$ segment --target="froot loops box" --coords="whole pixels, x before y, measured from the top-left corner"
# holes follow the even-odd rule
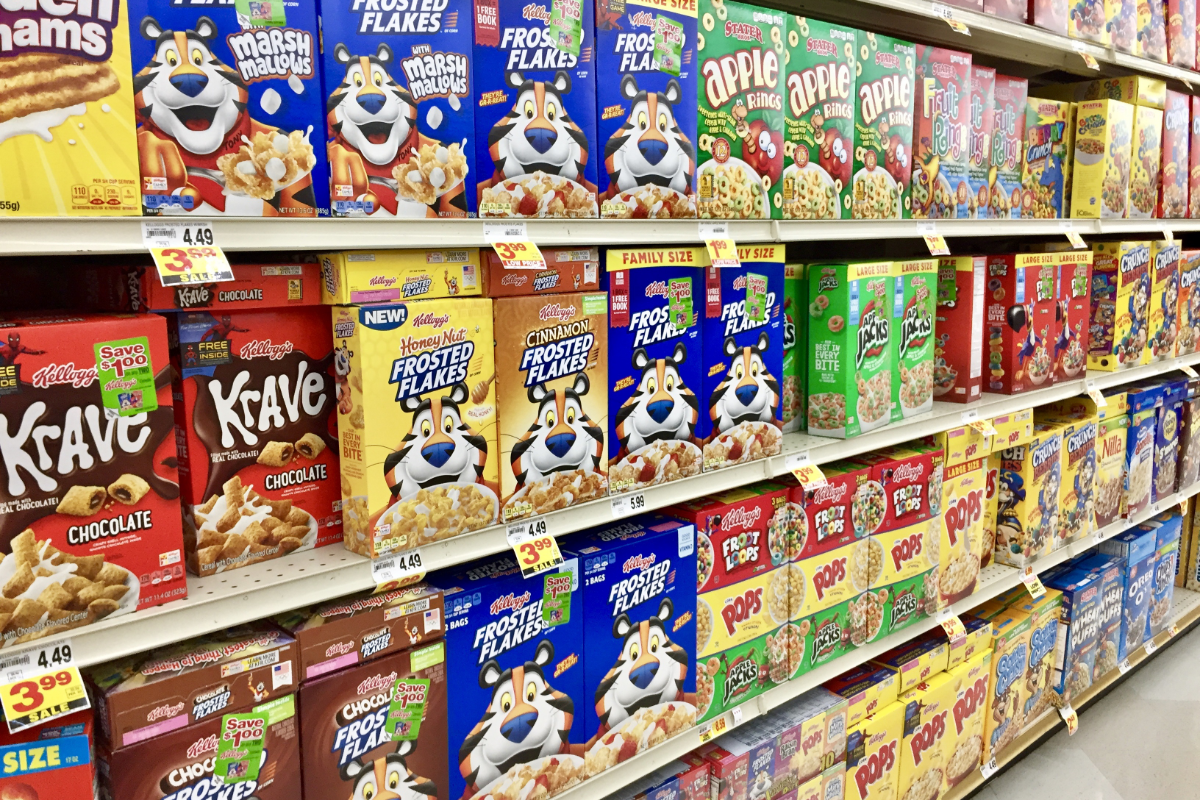
[[[914,167],[913,153],[916,49],[912,43],[864,31],[858,38],[857,88],[858,98],[854,127],[853,191],[852,210],[854,219],[897,219],[912,217],[910,183]]]
[[[970,154],[972,60],[970,54],[919,44],[916,48],[914,127],[912,148],[914,157],[911,184],[911,213],[913,218],[964,218],[969,216],[974,195],[968,177]]]

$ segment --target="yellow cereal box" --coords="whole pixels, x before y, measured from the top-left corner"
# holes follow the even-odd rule
[[[1075,218],[1122,218],[1126,216],[1126,203],[1130,173],[1131,143],[1134,113],[1134,106],[1115,100],[1104,99],[1079,103],[1077,108],[1072,187],[1071,216]]]
[[[947,669],[952,669],[973,658],[979,651],[991,649],[992,641],[992,630],[990,620],[970,615],[962,615],[961,620],[966,631],[966,635],[956,640],[949,640]]]
[[[846,790],[846,765],[844,761],[840,761],[799,786],[796,795],[796,800],[829,800],[829,798],[844,798]]]
[[[944,639],[930,633],[917,639],[909,641],[882,654],[869,662],[896,672],[898,679],[898,692],[903,693],[936,674],[944,671],[948,663],[948,645]]]
[[[1037,88],[1039,95],[1053,99],[1080,102],[1107,99],[1117,100],[1133,105],[1139,105],[1163,109],[1166,101],[1166,84],[1163,79],[1132,75],[1120,77],[1114,77],[1042,87]]]
[[[983,748],[984,721],[988,697],[989,677],[993,656],[990,645],[962,664],[949,670],[955,685],[955,699],[950,717],[949,741],[946,746],[948,752],[944,787],[947,791],[958,784],[980,765]]]
[[[481,295],[479,250],[475,248],[442,250],[400,250],[356,251],[321,254],[319,258],[322,272],[322,302],[326,304],[349,304],[411,301],[439,298]]]
[[[981,568],[988,566],[994,558],[998,520],[999,485],[999,474],[1001,467],[1001,459],[1000,450],[987,455],[984,463],[985,475],[985,490],[983,524],[983,538],[981,548]]]
[[[1068,137],[1073,134],[1072,116],[1073,103],[1030,97],[1027,102],[1026,123],[1025,160],[1022,175],[1021,219],[1065,217],[1064,209],[1069,210],[1069,204],[1065,204],[1070,155]]]
[[[1006,449],[1002,452],[999,488],[997,535],[995,557],[998,562],[1018,567],[1054,549],[1059,525],[1063,433],[1061,425],[1054,423],[1034,423],[1035,438],[1028,444]]]
[[[1095,528],[1095,494],[1097,467],[1097,456],[1096,445],[1100,420],[1094,415],[1081,415],[1073,418],[1062,420],[1063,445],[1062,450],[1062,467],[1061,510],[1056,548],[1087,535]]]
[[[864,719],[897,699],[899,683],[897,673],[889,669],[871,664],[863,664],[824,684],[825,688],[847,699],[847,728],[853,728]]]
[[[937,798],[946,779],[946,768],[950,753],[947,748],[953,738],[953,707],[956,700],[955,679],[944,671],[933,676],[927,681],[900,695],[898,701],[905,709],[897,795],[901,798]]]
[[[944,451],[944,462],[947,468],[968,461],[979,459],[989,454],[993,448],[995,437],[991,436],[986,436],[973,427],[963,426],[946,431],[934,435],[934,441]]]
[[[882,570],[877,580],[871,587],[876,599],[882,602],[884,611],[882,633],[888,635],[913,623],[937,610],[937,555],[940,546],[941,522],[935,517],[910,526],[876,534],[871,537],[879,543],[882,554]]]
[[[1088,360],[1088,368],[1106,371],[1117,371],[1149,362],[1148,340],[1152,274],[1149,241],[1097,243],[1093,245],[1092,297]]]
[[[495,326],[496,392],[498,403],[499,470],[503,521],[544,513],[607,495],[607,293],[573,294],[499,298],[494,301]]]
[[[845,800],[897,800],[900,762],[900,748],[904,731],[904,705],[897,701],[884,707],[849,730],[847,738],[846,785]]]
[[[995,452],[1005,448],[1027,443],[1032,440],[1034,416],[1032,408],[1028,408],[995,417],[989,420],[996,432],[992,451]]]
[[[852,648],[866,643],[879,635],[883,625],[884,603],[875,592],[869,591],[873,580],[877,582],[882,572],[884,554],[882,546],[875,536],[867,537],[793,563],[789,567],[798,584],[803,581],[802,603],[791,602],[792,622],[798,622],[798,629],[806,644],[804,667],[806,671],[836,658]]]
[[[1025,680],[1026,697],[1023,708],[1026,725],[1051,706],[1054,681],[1055,647],[1063,596],[1060,591],[1047,588],[1045,593],[1038,599],[1027,598],[1026,602],[1017,604],[1012,608],[1028,615],[1030,619],[1030,641]]]
[[[983,518],[986,475],[982,458],[945,468],[942,494],[941,535],[938,556],[937,599],[939,608],[944,608],[968,596],[974,591],[980,568],[983,542]]]
[[[1026,674],[1030,647],[1031,621],[1028,614],[1018,611],[1008,611],[993,619],[994,644],[989,676],[989,690],[984,719],[984,745],[981,761],[985,763],[1002,752],[1015,738],[1025,725],[1024,704],[1028,697],[1024,679]]]
[[[333,311],[335,377],[339,385],[338,426],[341,457],[344,534],[347,548],[370,557],[431,543],[493,524],[498,517],[496,407],[490,379],[494,374],[491,300],[458,298],[365,306],[336,306]]]
[[[1128,210],[1127,218],[1153,219],[1156,210],[1161,162],[1161,140],[1163,112],[1160,108],[1137,105],[1134,114]]]
[[[1175,344],[1178,334],[1179,271],[1181,250],[1180,244],[1175,241],[1158,240],[1151,242],[1150,255],[1151,291],[1147,345],[1151,361],[1165,361],[1175,356]]]

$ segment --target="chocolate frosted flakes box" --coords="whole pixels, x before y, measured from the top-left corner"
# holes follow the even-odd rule
[[[496,0],[475,0],[474,86],[478,208],[480,217],[527,217],[590,218],[598,216],[597,194],[596,63],[594,56],[594,0],[572,0],[560,6],[564,15],[576,19],[578,41],[565,33],[557,34],[551,19],[557,11],[552,0],[533,0],[521,3]]]
[[[330,167],[329,189],[333,215],[412,218],[475,216],[475,155],[471,76],[472,48],[471,5],[466,1],[378,5],[354,0],[326,0],[321,6],[323,61],[327,96],[326,145]]]
[[[858,103],[854,124],[853,196],[852,205],[854,219],[897,219],[911,217],[910,179],[914,167],[912,159],[914,108],[915,47],[911,43],[867,32],[858,37],[857,91]]]
[[[597,83],[598,139],[604,150],[603,166],[598,168],[601,218],[688,218],[696,216],[694,185],[696,158],[694,143],[696,124],[696,48],[697,0],[596,0],[596,25],[597,71],[605,78]]]
[[[251,4],[244,10],[230,2],[215,4],[198,0],[129,0],[134,82],[138,153],[141,170],[141,202],[145,214],[183,214],[307,218],[329,215],[328,168],[320,141],[322,108],[318,25],[315,2]]]

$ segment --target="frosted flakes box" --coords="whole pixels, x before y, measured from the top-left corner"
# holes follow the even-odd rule
[[[505,266],[494,249],[480,250],[480,261],[483,296],[495,298],[517,295],[534,295],[597,291],[601,285],[599,249],[595,247],[583,248],[540,248],[545,265],[529,269]]]
[[[352,251],[320,254],[319,258],[322,278],[321,293],[323,303],[332,305],[392,302],[477,295],[481,294],[479,251],[475,248],[445,250],[410,250]]]
[[[606,294],[573,294],[501,298],[494,301],[495,371],[478,378],[485,382],[492,373],[496,378],[500,499],[503,507],[502,520],[507,521],[547,512],[601,497],[608,494],[608,440],[606,428],[608,413],[607,298]]]
[[[846,800],[897,800],[901,755],[899,751],[903,738],[905,705],[893,701],[848,730],[846,767],[847,773],[845,795]]]
[[[1148,339],[1152,274],[1150,263],[1150,241],[1135,242],[1108,242],[1093,244],[1092,291],[1092,317],[1087,368],[1108,371],[1125,369],[1149,362],[1147,343]]]
[[[858,105],[854,119],[853,182],[852,210],[854,219],[898,219],[912,216],[911,179],[915,166],[912,158],[914,129],[915,75],[916,51],[912,43],[864,31],[858,44],[857,83]]]
[[[992,170],[989,174],[990,190],[988,217],[996,219],[1020,218],[1022,209],[1022,175],[1024,164],[1026,109],[1028,98],[1028,80],[1004,75],[995,75],[995,102],[991,160]]]
[[[617,219],[686,218],[696,217],[695,178],[696,156],[695,149],[697,78],[697,0],[595,0],[595,35],[597,79],[598,145],[603,147],[603,166],[597,168],[599,179],[600,217]]]
[[[1170,64],[1188,69],[1195,69],[1197,51],[1196,4],[1195,0],[1168,0],[1166,4],[1167,52],[1168,56],[1167,60]]]
[[[700,0],[697,42],[699,113],[697,119],[698,149],[697,208],[700,218],[733,219],[767,219],[781,216],[784,157],[784,80],[783,56],[786,51],[787,17],[781,12],[737,2],[719,2]]]
[[[738,247],[741,269],[706,267],[705,315],[701,324],[703,361],[700,396],[708,411],[701,414],[700,437],[704,442],[703,449],[705,472],[778,454],[782,448],[780,380],[783,374],[784,322],[782,311],[784,295],[784,246],[779,244]]]
[[[784,161],[782,199],[782,218],[787,219],[846,219],[851,217],[852,188],[851,183],[857,72],[857,41],[860,34],[854,29],[804,17],[789,17],[785,61],[786,82]]]
[[[472,103],[472,5],[464,0],[426,4],[377,5],[350,0],[327,0],[321,5],[322,65],[325,75],[326,125],[319,128],[325,137],[330,171],[328,188],[334,216],[368,216],[376,218],[474,217],[476,210],[475,184],[478,176]]]
[[[1059,532],[1061,504],[1063,430],[1059,424],[1038,422],[1035,426],[1035,438],[1028,444],[1003,450],[1000,478],[996,548],[996,560],[1000,563],[1021,567],[1054,549]]]
[[[1163,113],[1161,109],[1140,105],[1135,106],[1129,186],[1128,218],[1147,219],[1155,216],[1160,175]]]
[[[996,101],[995,94],[997,77],[994,69],[973,65],[971,72],[969,107],[970,111],[970,122],[968,134],[968,183],[970,195],[968,201],[969,217],[982,219],[989,217],[991,175],[993,171],[993,143],[998,133],[996,127]]]
[[[1025,219],[1060,218],[1070,215],[1063,210],[1069,207],[1069,196],[1064,193],[1070,167],[1071,150],[1068,145],[1068,128],[1073,128],[1071,103],[1030,97],[1026,105],[1025,154],[1021,183],[1022,187],[1020,218]]]
[[[1167,94],[1164,108],[1162,140],[1162,164],[1160,174],[1160,190],[1157,213],[1158,218],[1185,218],[1188,214],[1188,177],[1190,126],[1189,105],[1190,95],[1170,90]]]
[[[807,381],[808,329],[807,321],[808,283],[807,266],[802,264],[786,264],[785,269],[783,382],[781,412],[784,432],[807,431]]]
[[[1027,698],[1027,691],[1024,686],[1030,649],[1031,621],[1027,614],[1016,610],[1001,614],[992,620],[994,635],[993,653],[988,684],[989,688],[984,721],[982,762],[986,763],[1003,752],[1021,731],[1025,724],[1024,703]]]
[[[1176,342],[1176,355],[1181,356],[1200,351],[1200,288],[1196,285],[1200,277],[1200,250],[1185,250],[1180,253],[1179,268],[1179,295],[1177,307],[1178,331]]]
[[[933,396],[943,401],[965,403],[981,398],[983,380],[982,361],[985,310],[986,256],[960,256],[938,259],[938,291],[933,370]],[[953,329],[958,335],[949,335]]]
[[[339,383],[338,434],[341,452],[343,530],[346,548],[374,558],[391,551],[406,550],[493,524],[499,515],[495,394],[487,381],[494,374],[490,299],[460,298],[362,306],[336,306],[333,310],[335,380]]]
[[[1150,361],[1164,361],[1175,357],[1175,342],[1178,330],[1179,264],[1181,251],[1179,242],[1160,240],[1151,242],[1150,253],[1151,289],[1147,346],[1150,352]]]
[[[1200,97],[1192,96],[1190,102],[1189,152],[1188,169],[1188,218],[1200,218]],[[1198,54],[1200,54],[1200,44],[1198,44]]]
[[[972,58],[969,54],[918,43],[916,49],[914,126],[912,148],[914,158],[911,185],[911,217],[932,219],[970,217],[972,192],[968,174],[970,155]]]
[[[138,161],[142,169],[140,199],[145,215],[189,214],[253,217],[313,218],[329,215],[328,165],[322,144],[322,98],[317,11],[314,2],[236,8],[235,4],[175,3],[164,0],[128,0],[134,80],[134,119],[137,124]]]
[[[597,216],[597,115],[594,40],[595,7],[592,0],[561,5],[560,25],[555,25],[555,7],[551,0],[535,0],[521,5],[490,0],[476,0],[474,7],[474,114],[478,207],[479,217],[514,217],[593,218]]]
[[[95,3],[15,3],[0,11],[0,30],[4,31],[0,71],[6,87],[5,102],[0,114],[4,140],[0,144],[0,184],[4,187],[0,216],[136,216],[140,213],[137,140],[133,124],[135,112],[129,38],[130,8],[121,0],[107,0]]]
[[[511,554],[476,561],[429,575],[429,583],[444,590],[446,615],[446,692],[456,711],[448,716],[447,741],[439,746],[458,759],[450,768],[448,798],[470,798],[480,794],[514,800],[535,783],[549,798],[586,778],[584,750],[588,737],[582,720],[585,706],[595,701],[584,690],[584,613],[578,560],[572,557],[555,569],[526,580]]]
[[[987,263],[987,285],[988,387],[991,391],[1015,394],[1053,383],[1055,350],[1059,335],[1058,304],[1058,286],[1059,270],[1057,253],[1025,253],[1021,254],[989,256]]]
[[[1055,382],[1063,382],[1077,377],[1085,370],[1090,344],[1090,314],[1093,254],[1089,251],[1065,250],[1058,254],[1059,265],[1057,312],[1060,319],[1060,329],[1055,345]]]
[[[891,336],[893,372],[890,419],[894,422],[932,410],[938,267],[937,259],[897,260],[894,264],[894,293],[892,313],[894,329]]]
[[[1137,41],[1136,56],[1161,62],[1167,62],[1166,22],[1164,14],[1167,4],[1166,0],[1137,0]]]
[[[900,695],[897,702],[904,708],[903,738],[899,752],[899,776],[897,796],[903,798],[923,798],[938,797],[945,782],[950,753],[948,749],[954,737],[953,710],[957,698],[956,678],[942,671]]]
[[[707,253],[703,246],[606,251],[609,294],[608,358],[608,391],[609,483],[611,493],[637,490],[701,473],[703,458],[697,429],[701,412],[697,392],[701,392],[704,363],[701,348],[701,310]]]
[[[1127,215],[1128,183],[1129,178],[1134,107],[1118,100],[1103,99],[1079,102],[1076,112],[1076,131],[1073,158],[1071,216],[1075,218],[1122,218]]]

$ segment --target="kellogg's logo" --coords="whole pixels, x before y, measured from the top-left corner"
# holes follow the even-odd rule
[[[206,753],[218,750],[218,738],[216,734],[213,734],[196,741],[187,748],[186,755],[189,760],[195,759]]]
[[[490,614],[495,615],[510,610],[518,610],[525,606],[530,600],[532,595],[527,591],[520,595],[515,595],[512,593],[496,598],[490,606]]]
[[[272,343],[270,339],[254,340],[242,346],[239,355],[242,359],[250,359],[264,357],[270,360],[279,360],[293,351],[293,345],[289,340],[277,345]]]
[[[548,8],[532,3],[524,6],[522,12],[522,17],[527,20],[536,20],[548,25],[551,18],[551,13]]]
[[[656,561],[656,554],[652,553],[648,557],[640,555],[632,556],[625,561],[622,567],[623,572],[627,573],[635,571],[641,571],[653,565]]]
[[[572,305],[564,306],[557,303],[551,303],[542,307],[539,311],[539,320],[544,321],[551,320],[561,322],[570,321],[576,314],[578,310]]]
[[[721,531],[728,531],[734,528],[753,528],[760,518],[762,513],[762,509],[756,506],[751,508],[741,507],[737,507],[730,511],[722,518],[721,525]]]

